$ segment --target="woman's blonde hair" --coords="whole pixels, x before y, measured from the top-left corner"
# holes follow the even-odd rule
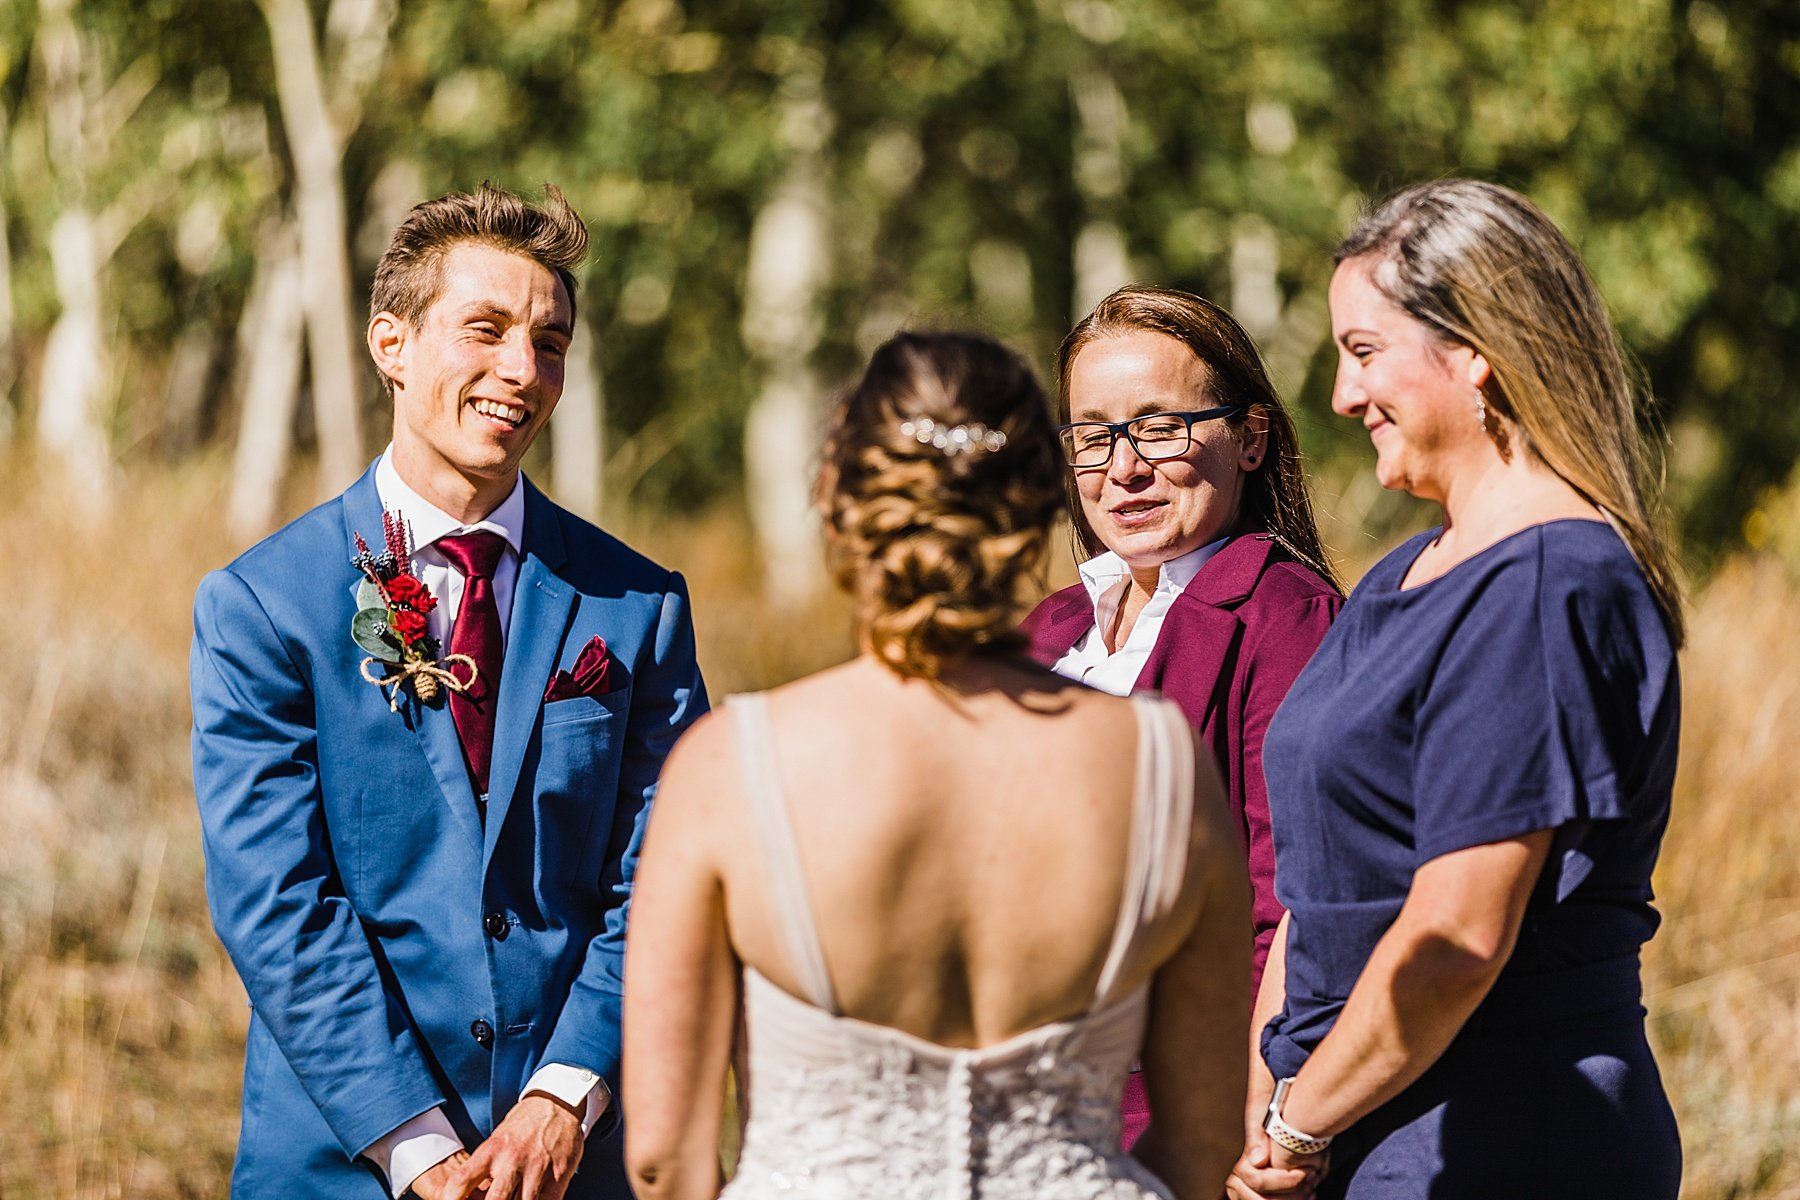
[[[1070,422],[1069,381],[1074,360],[1080,351],[1099,339],[1139,331],[1161,333],[1183,343],[1207,369],[1209,396],[1195,405],[1232,404],[1240,407],[1226,422],[1241,430],[1252,411],[1260,411],[1267,419],[1267,453],[1260,465],[1245,473],[1242,499],[1230,532],[1268,534],[1293,557],[1335,587],[1340,586],[1319,538],[1293,420],[1269,378],[1254,342],[1226,310],[1196,295],[1177,290],[1143,285],[1126,285],[1105,298],[1067,334],[1058,351],[1058,421]],[[1078,556],[1091,558],[1106,548],[1085,518],[1073,471],[1065,475],[1067,503]]]
[[[1021,588],[1041,563],[1050,527],[1061,505],[1062,465],[1044,393],[1026,361],[994,340],[975,334],[902,332],[877,349],[861,379],[839,399],[829,424],[815,496],[830,531],[828,558],[836,579],[856,600],[860,637],[881,661],[901,675],[936,680],[945,668],[978,651],[1021,648],[1024,640],[1017,630]]]
[[[1491,374],[1483,392],[1488,407],[1514,422],[1530,452],[1610,517],[1639,563],[1677,646],[1684,636],[1681,587],[1673,542],[1661,498],[1660,457],[1639,422],[1649,417],[1647,397],[1623,349],[1606,306],[1572,244],[1541,210],[1511,188],[1474,180],[1443,180],[1414,185],[1382,201],[1362,218],[1336,250],[1334,262],[1373,258],[1372,282],[1390,301],[1448,341],[1469,346],[1487,360]]]

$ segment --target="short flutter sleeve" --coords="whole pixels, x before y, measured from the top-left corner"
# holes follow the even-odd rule
[[[1554,828],[1558,833],[1548,871],[1560,901],[1575,889],[1592,869],[1596,827],[1628,818],[1659,723],[1670,718],[1667,691],[1672,685],[1672,652],[1659,615],[1628,558],[1624,570],[1593,570],[1597,563],[1556,557],[1539,539],[1534,553],[1504,556],[1492,564],[1492,576],[1463,594],[1462,610],[1419,699],[1413,756],[1414,846],[1417,863],[1460,849]]]

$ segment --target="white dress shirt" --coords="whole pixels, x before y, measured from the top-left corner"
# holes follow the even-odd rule
[[[1124,642],[1109,653],[1103,632],[1114,624],[1131,581],[1129,568],[1118,555],[1109,550],[1079,565],[1078,572],[1095,608],[1095,624],[1052,666],[1055,673],[1118,696],[1129,695],[1150,656],[1171,606],[1227,539],[1223,538],[1161,564],[1156,590],[1138,616]]]
[[[508,544],[495,569],[492,585],[501,628],[508,629],[517,578],[524,522],[524,488],[522,474],[506,499],[484,519],[467,526],[419,496],[393,468],[391,443],[377,464],[375,481],[382,508],[402,514],[411,530],[415,573],[439,603],[427,617],[430,633],[446,648],[466,582],[434,543],[449,535],[484,530],[500,534]],[[418,1176],[465,1147],[440,1106],[412,1118],[362,1152],[388,1179],[394,1197],[403,1196]],[[563,1063],[544,1063],[529,1079],[524,1093],[542,1092],[583,1113],[581,1126],[584,1137],[611,1103],[610,1091],[598,1074]],[[378,531],[361,531],[378,553]]]

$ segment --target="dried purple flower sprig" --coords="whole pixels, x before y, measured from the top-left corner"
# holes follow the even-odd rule
[[[411,531],[404,518],[396,510],[384,509],[383,514],[384,537],[387,553],[393,558],[393,574],[409,574],[411,570]]]

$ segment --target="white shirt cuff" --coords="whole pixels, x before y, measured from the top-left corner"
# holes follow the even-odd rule
[[[389,1182],[391,1193],[396,1198],[402,1196],[419,1176],[465,1148],[441,1107],[434,1108],[411,1119],[363,1151],[363,1156],[373,1162]]]
[[[527,1095],[537,1091],[548,1095],[581,1112],[581,1132],[586,1136],[611,1102],[610,1090],[600,1075],[587,1069],[560,1063],[547,1063],[540,1066],[529,1079],[523,1093]]]

